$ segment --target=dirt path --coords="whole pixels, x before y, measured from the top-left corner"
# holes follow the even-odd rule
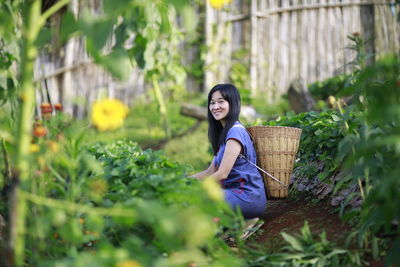
[[[307,200],[301,199],[282,199],[280,200],[268,200],[266,212],[264,218],[264,224],[255,236],[253,240],[260,244],[262,244],[270,251],[274,251],[274,248],[279,248],[279,245],[284,243],[280,233],[283,231],[290,234],[298,234],[303,225],[305,220],[307,220],[312,232],[318,234],[326,230],[327,239],[336,243],[340,242],[350,229],[350,227],[342,222],[341,221],[338,215],[338,211],[325,202],[321,202],[313,203]]]
[[[328,203],[323,201],[313,203],[309,200],[300,197],[296,199],[291,198],[275,200],[268,200],[263,226],[247,241],[249,245],[270,253],[278,252],[281,247],[286,244],[281,235],[282,231],[293,235],[300,235],[300,230],[304,225],[304,221],[307,220],[313,234],[319,234],[325,231],[327,235],[327,239],[333,242],[339,246],[343,245],[344,239],[351,229],[350,226],[342,222],[338,214],[338,210],[333,207]],[[368,262],[367,266],[379,267],[384,265],[382,260],[372,261]]]

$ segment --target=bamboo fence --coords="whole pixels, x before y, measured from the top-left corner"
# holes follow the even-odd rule
[[[203,84],[189,78],[187,82],[188,90],[195,91],[208,91],[215,83],[232,82],[230,76],[234,53],[239,50],[248,51],[242,60],[248,67],[248,79],[246,87],[254,93],[266,94],[269,102],[275,101],[279,95],[285,94],[290,83],[295,79],[301,77],[307,84],[351,71],[350,67],[346,64],[354,59],[355,53],[345,48],[352,44],[347,36],[357,32],[368,41],[366,50],[375,56],[370,58],[370,62],[388,53],[400,53],[400,24],[396,19],[396,15],[399,11],[399,5],[392,5],[393,0],[251,0],[233,0],[231,4],[220,10],[213,10],[206,1],[204,30],[206,47]],[[128,81],[123,83],[116,81],[103,69],[93,64],[84,49],[85,43],[83,39],[74,38],[63,47],[57,56],[43,52],[36,62],[35,79],[41,89],[48,88],[49,96],[45,94],[45,90],[38,90],[37,103],[50,101],[63,103],[65,110],[79,118],[86,114],[91,103],[101,94],[118,98],[129,104],[138,96],[145,93],[149,87],[144,80],[143,73],[138,69],[134,69]],[[184,54],[183,62],[189,64],[195,60],[199,49],[194,47]],[[94,13],[100,11],[101,7],[100,0],[88,0]],[[72,0],[70,8],[79,16],[81,1]]]
[[[286,93],[290,83],[297,78],[303,78],[306,84],[351,71],[351,66],[347,64],[354,59],[355,53],[347,48],[352,44],[347,36],[357,32],[367,41],[366,48],[367,52],[377,57],[390,53],[400,53],[400,23],[395,19],[400,7],[392,1],[350,0],[236,0],[224,10],[214,10],[208,4],[206,18],[206,43],[210,51],[206,59],[205,90],[209,89],[215,83],[230,81],[230,60],[233,53],[238,49],[244,49],[248,51],[249,57],[249,79],[247,87],[255,93],[260,92],[267,95],[270,102],[274,101],[276,97]],[[373,61],[375,57],[370,57],[369,62]]]

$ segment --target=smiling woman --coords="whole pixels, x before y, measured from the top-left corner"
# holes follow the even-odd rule
[[[250,164],[243,156],[255,163],[257,162],[255,149],[250,136],[245,127],[239,122],[239,118],[241,103],[240,95],[236,87],[231,84],[218,84],[211,89],[208,96],[208,119],[209,125],[208,134],[209,140],[212,146],[214,157],[208,169],[191,176],[198,179],[210,177],[220,183],[224,192],[225,199],[234,210],[239,207],[244,217],[249,218],[259,217],[263,215],[266,204],[266,196],[262,178],[256,167]]]

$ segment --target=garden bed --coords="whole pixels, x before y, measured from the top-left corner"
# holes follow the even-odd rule
[[[282,247],[284,240],[281,235],[281,231],[291,234],[297,234],[300,228],[304,226],[304,221],[308,221],[309,226],[313,233],[319,234],[323,231],[326,232],[328,240],[337,243],[341,242],[346,235],[350,230],[350,226],[342,222],[339,217],[337,209],[333,208],[327,201],[315,202],[308,200],[303,194],[301,197],[281,199],[268,200],[265,214],[263,219],[265,223],[249,242],[262,244],[262,247],[270,252],[274,252]]]

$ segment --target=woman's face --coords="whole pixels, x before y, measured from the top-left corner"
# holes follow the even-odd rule
[[[209,106],[210,111],[213,116],[215,120],[220,121],[224,126],[225,124],[225,120],[229,112],[229,105],[228,101],[224,99],[220,91],[217,91],[212,94]]]

